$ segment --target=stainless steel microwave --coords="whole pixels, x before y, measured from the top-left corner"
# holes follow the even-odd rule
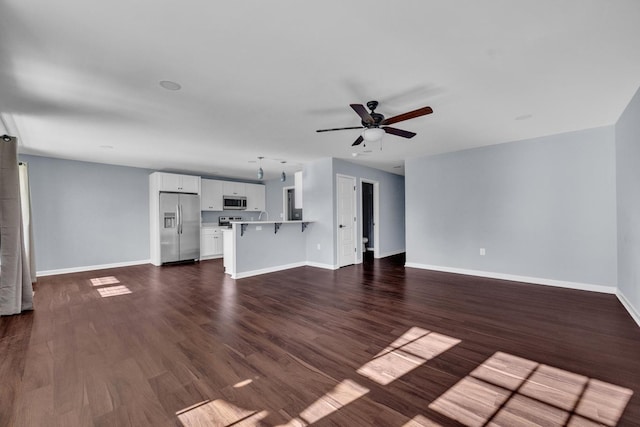
[[[231,196],[223,195],[223,210],[246,210],[247,206],[247,198],[243,196]]]

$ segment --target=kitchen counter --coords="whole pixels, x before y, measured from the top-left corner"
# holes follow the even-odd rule
[[[301,224],[301,230],[304,231],[308,225],[310,221],[299,220],[279,221],[275,220],[271,221],[267,220],[268,221],[232,221],[231,223],[233,226],[238,225],[240,226],[240,236],[243,237],[250,224],[251,225],[255,225],[255,230],[261,230],[263,225],[274,225],[274,232],[277,234],[282,224]]]
[[[282,224],[296,224],[309,223],[309,221],[299,220],[286,220],[288,221],[280,220],[267,220],[265,221],[232,221],[232,224],[273,224],[277,223]]]
[[[224,261],[225,273],[230,275],[234,279],[253,276],[306,265],[306,240],[305,229],[313,223],[310,221],[232,221],[232,230],[223,230],[224,238]]]

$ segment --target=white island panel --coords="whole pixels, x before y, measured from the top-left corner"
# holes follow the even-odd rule
[[[225,272],[235,279],[257,275],[306,265],[306,235],[303,229],[303,221],[248,221],[233,223],[232,229],[225,236],[224,241],[225,245],[224,258]],[[278,231],[274,232],[277,224]],[[244,224],[245,230],[241,232]],[[304,222],[305,226],[310,223]]]

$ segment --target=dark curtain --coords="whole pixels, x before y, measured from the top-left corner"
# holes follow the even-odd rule
[[[8,141],[0,140],[0,315],[10,315],[33,309],[33,296],[31,275],[29,263],[25,250],[21,208],[20,191],[16,138],[12,138]]]

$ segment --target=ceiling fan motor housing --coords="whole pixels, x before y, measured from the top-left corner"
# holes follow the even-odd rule
[[[384,119],[384,115],[374,112],[378,105],[378,101],[367,101],[367,107],[371,110],[370,115],[373,120],[373,123],[368,123],[363,120],[361,122],[363,126],[367,128],[378,127]]]
[[[368,123],[364,121],[361,121],[362,125],[367,128],[378,127],[379,127],[380,123],[384,120],[384,116],[381,114],[372,112],[370,115],[373,119],[373,123]]]

